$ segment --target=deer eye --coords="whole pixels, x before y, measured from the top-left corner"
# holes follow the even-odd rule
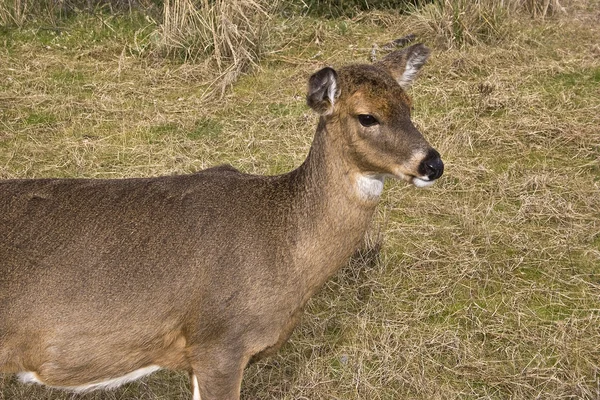
[[[376,118],[371,115],[367,114],[360,114],[359,116],[358,114],[358,119],[361,125],[365,127],[370,127],[379,124],[379,122]]]

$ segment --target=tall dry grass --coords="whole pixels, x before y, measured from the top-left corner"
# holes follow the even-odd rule
[[[495,43],[507,38],[516,31],[514,26],[515,18],[525,15],[535,18],[545,18],[565,11],[558,0],[438,0],[413,8],[413,14],[421,27],[430,33],[434,33],[440,46],[447,48],[459,47],[481,43]]]
[[[211,67],[206,70],[215,73],[214,88],[222,92],[233,83],[241,74],[257,64],[265,48],[269,30],[268,22],[278,6],[278,1],[256,0],[166,0],[162,1],[138,0],[0,0],[0,25],[10,27],[22,28],[27,22],[48,24],[52,26],[68,24],[68,17],[83,13],[95,14],[100,13],[112,15],[125,12],[143,14],[156,28],[149,34],[144,32],[145,47],[152,51],[142,53],[179,60],[185,62],[205,62]],[[162,14],[156,19],[160,20],[155,26],[156,6],[162,4]]]
[[[28,14],[33,7],[34,3],[30,0],[2,0],[0,3],[0,25],[3,26],[12,26],[10,25],[22,26],[26,19]]]
[[[110,13],[114,13],[126,11],[131,12],[135,9],[144,10],[145,13],[154,8],[153,0],[0,0],[0,26],[15,27],[21,28],[28,20],[56,25],[66,17],[81,11],[93,12],[102,9]]]
[[[269,18],[269,13],[276,4],[263,0],[204,0],[200,1],[186,0],[165,0],[163,7],[163,21],[156,33],[157,50],[167,55],[194,61],[200,59],[207,60],[215,65],[221,75],[219,80],[221,91],[234,82],[241,73],[257,63],[264,49],[266,33],[265,23]]]

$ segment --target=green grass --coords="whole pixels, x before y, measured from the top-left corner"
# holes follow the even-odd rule
[[[539,20],[512,14],[495,23],[508,36],[455,44],[420,16],[374,11],[352,18],[323,21],[310,16],[274,19],[267,56],[254,71],[241,77],[222,97],[213,91],[215,72],[203,63],[179,63],[158,57],[150,51],[148,21],[127,15],[115,17],[79,14],[65,21],[59,33],[30,26],[0,31],[0,177],[118,177],[186,173],[226,162],[249,173],[281,173],[299,165],[307,154],[317,119],[304,104],[307,76],[322,66],[367,61],[372,43],[381,44],[416,30],[421,40],[434,48],[432,57],[412,91],[415,122],[446,161],[446,175],[431,189],[417,190],[397,181],[387,183],[370,238],[376,249],[352,260],[309,304],[305,319],[278,355],[247,368],[243,385],[244,399],[596,399],[600,397],[600,111],[597,1],[564,2],[568,13]],[[162,372],[113,392],[99,392],[79,396],[17,383],[13,376],[0,376],[0,400],[43,399],[185,399],[189,390],[186,374]]]

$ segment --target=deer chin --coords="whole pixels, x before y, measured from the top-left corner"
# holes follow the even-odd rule
[[[423,178],[398,171],[395,171],[395,173],[389,176],[399,180],[403,180],[419,188],[429,187],[435,183],[435,180],[431,180],[427,178]]]
[[[422,188],[432,186],[435,182],[435,180],[426,180],[421,178],[415,177],[413,177],[411,182],[415,187]]]

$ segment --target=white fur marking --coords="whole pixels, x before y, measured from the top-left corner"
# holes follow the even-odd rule
[[[146,375],[148,375],[160,369],[160,367],[155,365],[151,365],[131,372],[127,374],[120,377],[109,379],[105,381],[95,383],[81,386],[73,387],[69,387],[66,389],[73,390],[78,392],[82,392],[89,391],[99,389],[112,389],[121,386],[122,384],[136,380]]]
[[[401,87],[405,89],[409,88],[412,84],[420,68],[425,62],[427,58],[426,53],[425,55],[417,53],[412,55],[407,61],[404,72],[398,81]]]
[[[330,81],[330,85],[327,89],[327,96],[330,102],[330,106],[329,110],[325,113],[325,115],[329,115],[333,113],[334,106],[335,102],[335,98],[337,91],[337,85],[336,80],[332,78]]]
[[[360,196],[364,198],[372,198],[380,196],[383,190],[384,184],[384,178],[380,176],[359,175],[356,181],[356,188]]]
[[[418,71],[411,62],[408,62],[404,71],[399,81],[400,86],[405,89],[411,86],[412,83],[415,78]]]
[[[434,184],[436,182],[433,180],[425,180],[420,178],[414,177],[412,182],[415,187],[417,187],[421,188],[430,186]]]
[[[197,378],[194,374],[192,382],[193,392],[193,400],[201,400],[198,382]]]
[[[337,89],[337,85],[335,79],[332,79],[331,83],[328,89],[328,96],[332,106],[334,105],[335,97]]]
[[[44,384],[39,379],[36,373],[34,372],[26,371],[28,372],[21,372],[17,374],[17,375],[19,379],[22,383],[29,383]]]
[[[109,380],[89,384],[80,386],[69,387],[55,386],[50,386],[53,387],[78,392],[85,392],[100,389],[113,389],[118,387],[125,383],[133,381],[152,373],[160,369],[160,366],[152,365],[131,372],[120,377],[108,379]],[[36,383],[45,385],[45,383],[39,379],[38,375],[34,372],[22,372],[17,374],[21,381],[25,383]]]

